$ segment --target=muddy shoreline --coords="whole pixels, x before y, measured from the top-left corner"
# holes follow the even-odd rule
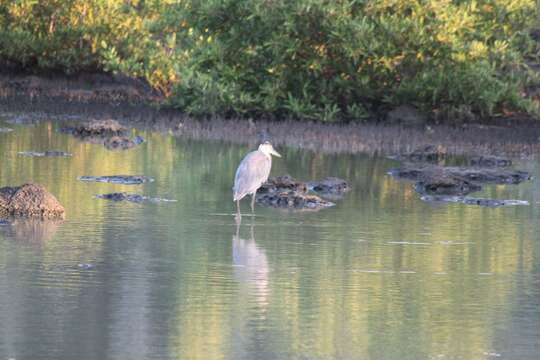
[[[276,146],[286,146],[328,153],[362,153],[388,155],[409,153],[420,147],[434,145],[445,149],[446,155],[495,155],[516,158],[536,158],[540,153],[540,121],[528,118],[497,118],[488,123],[469,123],[456,126],[431,124],[387,124],[380,122],[345,124],[328,124],[294,121],[272,121],[260,119],[225,119],[217,117],[203,120],[192,118],[176,110],[157,108],[149,103],[159,103],[160,99],[142,81],[100,74],[81,75],[71,78],[62,76],[47,78],[37,76],[0,74],[0,115],[4,120],[19,117],[21,124],[25,121],[51,120],[65,122],[93,119],[114,119],[126,126],[155,131],[193,139],[214,140],[253,145],[263,136],[269,136]]]

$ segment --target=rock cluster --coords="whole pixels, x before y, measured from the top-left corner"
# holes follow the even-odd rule
[[[285,208],[306,209],[319,209],[333,206],[336,204],[325,200],[315,195],[310,195],[290,190],[278,191],[258,195],[256,199],[258,203],[268,206]]]
[[[482,199],[466,197],[470,193],[480,191],[484,184],[517,184],[531,179],[530,173],[524,171],[507,169],[512,164],[511,160],[493,156],[479,156],[471,157],[468,161],[471,167],[441,166],[431,164],[445,158],[446,154],[442,148],[431,145],[416,150],[411,153],[393,157],[406,162],[402,167],[389,170],[388,174],[397,178],[415,181],[414,189],[421,195],[421,199],[425,201],[442,202],[457,202],[471,205],[490,206],[488,207],[511,205],[527,205],[527,201],[511,200]]]
[[[388,173],[397,178],[401,178],[416,181],[415,188],[419,193],[431,195],[465,195],[482,189],[482,184],[490,183],[499,184],[518,184],[531,178],[528,172],[515,170],[506,170],[491,168],[468,168],[458,167],[426,166],[406,166],[401,168],[391,169]]]
[[[62,132],[69,133],[75,136],[80,138],[95,137],[104,137],[121,136],[126,134],[127,130],[124,126],[121,125],[118,121],[110,119],[105,120],[95,120],[79,124],[73,127],[65,127],[61,129]]]
[[[25,184],[18,187],[6,187],[0,188],[0,217],[8,217],[12,216],[19,217],[34,217],[48,219],[63,219],[65,216],[65,209],[52,194],[47,191],[44,187],[36,184]]]
[[[330,195],[341,194],[349,189],[347,182],[341,179],[335,178],[329,178],[319,181],[304,182],[296,180],[288,175],[276,177],[271,178],[261,187],[257,193],[256,201],[260,204],[268,206],[284,208],[305,209],[319,209],[334,206],[335,204],[316,195],[307,193],[311,190],[319,193],[322,195]]]
[[[102,143],[108,150],[127,150],[143,143],[144,139],[139,136],[133,138],[129,138],[127,129],[116,120],[109,119],[105,120],[95,120],[83,123],[73,127],[65,127],[61,129],[62,132],[70,134],[82,140],[97,143]]]

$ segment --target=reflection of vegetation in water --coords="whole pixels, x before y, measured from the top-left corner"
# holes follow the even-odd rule
[[[233,265],[234,227],[232,217],[213,215],[234,213],[231,191],[234,169],[248,148],[213,142],[184,141],[151,133],[143,134],[148,142],[127,152],[115,152],[56,133],[54,127],[45,122],[35,128],[17,127],[14,132],[1,135],[0,152],[4,156],[0,176],[1,186],[35,180],[51,191],[66,207],[67,219],[35,255],[34,261],[46,268],[65,262],[111,261],[123,274],[112,274],[107,286],[150,286],[150,295],[136,297],[145,302],[132,310],[160,308],[152,315],[168,327],[166,348],[171,358],[194,359],[225,359],[230,354],[270,354],[278,357],[301,353],[307,358],[351,358],[420,359],[440,354],[471,359],[482,358],[484,352],[498,347],[493,342],[493,329],[508,318],[513,304],[514,278],[520,272],[531,273],[535,262],[533,229],[516,219],[535,219],[534,208],[485,209],[458,205],[436,206],[419,201],[410,184],[396,181],[385,174],[392,163],[384,159],[358,156],[325,156],[283,148],[283,159],[274,163],[273,174],[289,173],[299,179],[321,178],[329,174],[349,179],[353,189],[336,208],[313,214],[284,213],[258,207],[253,240],[259,252],[264,254],[268,269],[264,303],[265,318],[254,318],[262,313],[262,305],[247,295]],[[180,200],[163,206],[120,206],[91,198],[93,194],[112,190],[121,189]],[[155,178],[156,182],[134,187],[108,184],[87,184],[75,180],[79,175],[143,174]],[[17,157],[17,151],[55,149],[73,152],[72,158],[40,159]],[[133,269],[159,269],[152,281],[126,276]],[[521,194],[522,188],[494,186],[485,190],[491,197],[499,197],[511,190]],[[249,226],[243,226],[237,240],[249,241]],[[13,245],[0,241],[2,251]],[[130,309],[119,306],[127,317]],[[113,291],[99,296],[115,296]],[[76,281],[75,274],[65,281]]]

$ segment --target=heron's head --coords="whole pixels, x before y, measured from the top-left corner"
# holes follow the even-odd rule
[[[281,155],[275,150],[270,142],[266,141],[259,145],[258,150],[262,152],[267,155],[275,155],[273,156],[281,157]]]

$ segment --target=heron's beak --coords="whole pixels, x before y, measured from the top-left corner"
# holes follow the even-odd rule
[[[281,156],[276,150],[272,148],[270,152],[271,154],[277,157],[281,157]]]

